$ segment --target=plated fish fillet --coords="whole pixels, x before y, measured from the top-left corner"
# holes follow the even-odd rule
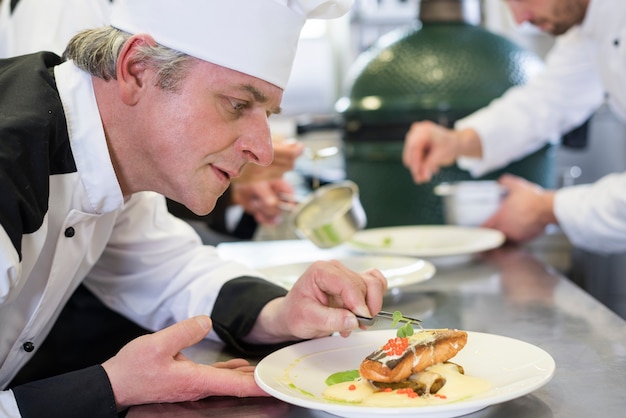
[[[398,337],[390,339],[386,344],[372,353],[363,360],[359,369],[361,377],[376,382],[383,382],[387,383],[403,381],[413,374],[420,372],[434,364],[443,363],[452,358],[467,344],[467,335],[465,331],[446,329],[437,330],[422,330],[409,337],[402,338]]]

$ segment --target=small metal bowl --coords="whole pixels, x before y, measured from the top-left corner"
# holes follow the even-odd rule
[[[443,198],[445,213],[445,219],[447,224],[476,227],[480,225],[496,212],[500,205],[502,199],[506,193],[506,189],[504,188],[495,181],[483,180],[477,181],[464,181],[453,183],[441,183],[434,188],[434,193]]]
[[[366,227],[366,215],[359,198],[358,186],[352,181],[347,180],[340,182],[326,185],[319,188],[310,196],[296,207],[292,214],[292,221],[296,232],[301,238],[309,240],[320,248],[330,248],[342,244],[351,238],[355,232]]]

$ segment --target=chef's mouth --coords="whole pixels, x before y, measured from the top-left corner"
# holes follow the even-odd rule
[[[219,170],[223,175],[226,179],[230,181],[231,180],[231,176],[226,172],[222,170]]]
[[[214,172],[215,172],[224,180],[230,182],[233,176],[229,172],[214,165],[210,165]]]

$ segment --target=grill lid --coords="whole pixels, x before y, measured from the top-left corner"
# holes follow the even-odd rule
[[[369,125],[405,125],[419,119],[428,119],[449,126],[456,120],[486,105],[495,98],[499,97],[511,86],[523,84],[544,65],[538,56],[505,38],[474,24],[455,18],[455,13],[449,20],[443,19],[444,13],[430,14],[428,21],[416,21],[414,25],[398,29],[385,35],[359,56],[350,70],[347,83],[347,94],[337,102],[336,110],[343,116],[347,132],[355,132]],[[447,4],[462,4],[460,0],[445,0]],[[424,4],[437,3],[423,0]]]

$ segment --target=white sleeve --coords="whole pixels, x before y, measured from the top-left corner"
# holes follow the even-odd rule
[[[511,88],[500,98],[496,99],[486,107],[458,121],[454,128],[461,129],[470,127],[476,130],[481,139],[484,156],[480,159],[462,157],[458,161],[459,166],[469,171],[474,176],[479,176],[504,166],[540,148],[547,143],[558,141],[563,134],[585,122],[602,103],[604,99],[604,89],[594,59],[595,52],[592,43],[582,35],[577,26],[564,35],[560,36],[547,57],[545,68],[525,85]]]
[[[154,330],[161,329],[171,324],[198,314],[210,314],[222,285],[227,281],[240,276],[264,277],[257,272],[237,262],[224,260],[218,256],[215,247],[202,245],[200,238],[190,225],[168,213],[164,196],[146,192],[133,196],[118,219],[106,249],[84,282],[105,304],[146,328]],[[208,337],[217,338],[212,330]]]
[[[626,251],[626,191],[626,173],[618,173],[605,176],[595,183],[564,188],[556,192],[554,204],[554,212],[561,228],[575,246],[595,252],[608,253],[613,253]]]
[[[5,390],[0,392],[0,417],[7,418],[17,418],[21,417],[17,404],[16,400],[11,390]]]

